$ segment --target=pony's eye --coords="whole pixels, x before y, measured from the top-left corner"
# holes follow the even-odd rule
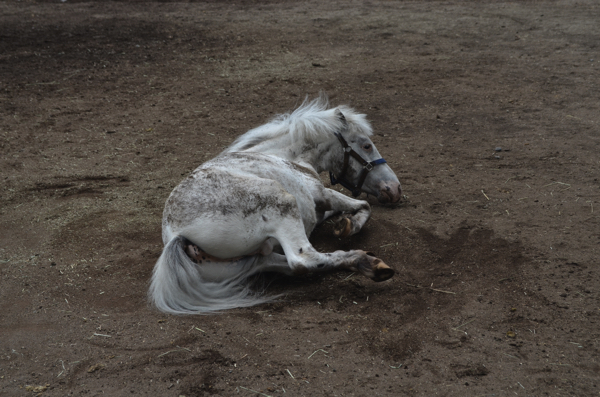
[[[363,147],[363,149],[368,150],[369,150],[373,147],[372,146],[371,144],[365,144]]]

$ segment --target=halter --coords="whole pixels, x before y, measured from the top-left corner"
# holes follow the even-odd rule
[[[337,179],[331,171],[329,173],[330,175],[331,185],[340,184],[351,191],[353,196],[356,197],[361,194],[361,188],[369,172],[377,165],[386,163],[386,160],[382,158],[369,162],[365,160],[355,151],[354,151],[339,132],[334,133],[344,148],[344,161],[342,169],[338,178]],[[358,183],[355,187],[345,178],[345,174],[348,168],[350,156],[354,157],[363,167]]]

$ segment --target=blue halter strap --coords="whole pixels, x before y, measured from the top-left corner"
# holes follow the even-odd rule
[[[369,172],[377,165],[386,163],[385,159],[381,158],[370,162],[363,159],[357,152],[353,150],[340,133],[334,133],[344,148],[344,161],[342,169],[337,179],[331,171],[329,173],[330,175],[331,185],[339,184],[351,191],[353,196],[356,197],[361,194],[361,188]],[[348,169],[350,156],[356,159],[363,167],[358,183],[354,185],[347,180],[345,175]]]

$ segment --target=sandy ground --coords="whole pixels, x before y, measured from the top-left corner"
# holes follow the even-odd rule
[[[159,396],[588,396],[600,394],[599,335],[600,149],[600,6],[593,1],[472,2],[317,1],[172,3],[116,2],[5,1],[0,4],[0,396],[136,395]],[[407,197],[396,207],[373,205],[373,216],[361,233],[342,242],[324,225],[310,239],[320,251],[351,248],[372,251],[397,270],[395,278],[380,284],[347,272],[296,278],[272,277],[267,292],[288,294],[282,301],[214,316],[166,316],[149,308],[145,297],[152,268],[162,249],[160,223],[163,205],[172,188],[203,161],[215,155],[245,131],[297,106],[307,96],[324,90],[335,104],[347,104],[368,115],[375,129],[375,144],[399,177]]]

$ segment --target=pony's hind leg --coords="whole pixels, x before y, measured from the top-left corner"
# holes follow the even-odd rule
[[[257,259],[254,273],[270,272],[274,272],[284,274],[290,276],[295,274],[292,269],[289,265],[286,256],[276,253],[271,253],[270,255],[259,257]]]
[[[293,217],[285,217],[279,222],[279,226],[274,236],[281,243],[291,274],[298,275],[306,273],[339,269],[357,271],[375,281],[384,281],[394,276],[394,271],[381,260],[362,250],[342,251],[337,251],[330,253],[321,253],[315,250],[308,240],[300,219]]]

